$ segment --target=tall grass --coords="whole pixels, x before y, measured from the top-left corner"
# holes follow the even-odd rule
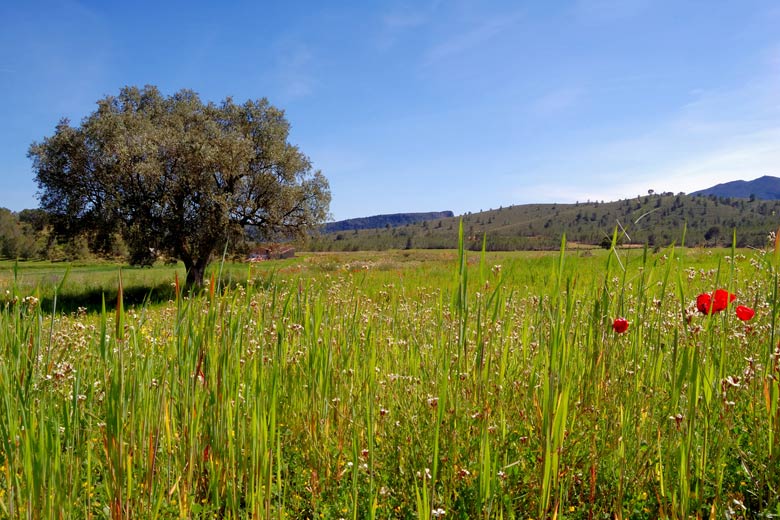
[[[220,280],[217,272],[201,294],[182,294],[172,271],[169,302],[124,305],[125,283],[114,273],[118,298],[106,300],[96,312],[52,312],[12,283],[0,311],[0,517],[21,518],[519,518],[731,518],[779,515],[780,355],[777,346],[779,252],[727,251],[722,255],[671,248],[658,253],[613,249],[606,255],[583,256],[567,251],[565,239],[557,255],[539,257],[460,252],[442,261],[408,262],[324,256],[281,270],[236,269]],[[695,310],[695,295],[722,287],[733,291],[739,302],[756,308],[756,317],[747,324],[735,319],[733,309],[705,317]],[[630,330],[620,335],[611,329],[614,317],[627,318]]]

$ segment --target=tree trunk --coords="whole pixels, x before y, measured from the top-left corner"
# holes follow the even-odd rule
[[[185,262],[185,267],[187,272],[185,286],[188,289],[199,287],[203,285],[205,270],[208,264],[208,260],[198,259],[193,262]]]

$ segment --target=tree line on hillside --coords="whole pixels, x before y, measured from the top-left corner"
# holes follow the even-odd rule
[[[48,226],[48,219],[46,213],[40,210],[32,209],[26,209],[17,213],[5,208],[0,208],[0,257],[16,259],[35,259],[44,258],[54,251],[54,244],[55,240]],[[60,245],[60,250],[65,246]]]
[[[72,236],[64,236],[56,233],[51,222],[51,217],[44,209],[26,209],[16,212],[0,206],[0,260],[45,261],[57,262],[91,260],[104,260],[125,262],[134,266],[149,266],[158,261],[167,263],[178,261],[175,257],[168,255],[161,251],[148,248],[131,249],[123,238],[121,233],[96,230],[84,230]],[[230,259],[241,260],[248,258],[251,252],[261,246],[266,247],[268,244],[257,230],[247,227],[243,239],[228,242],[227,248],[219,251],[220,255],[224,250]],[[305,246],[307,238],[290,242],[298,247]]]
[[[116,232],[106,233],[99,230],[85,230],[72,236],[61,236],[54,231],[49,214],[41,209],[25,209],[16,213],[0,206],[0,259],[23,260],[46,260],[55,262],[99,259],[125,261],[132,265],[146,266],[157,260],[174,261],[175,259],[148,249],[131,251],[121,234]],[[242,241],[229,244],[228,253],[231,257],[244,257],[255,244],[251,241]]]
[[[569,204],[534,204],[513,206],[397,227],[347,231],[324,234],[314,240],[311,245],[314,250],[333,251],[438,248],[457,248],[459,223],[462,219],[467,248],[481,249],[484,239],[487,250],[549,250],[560,248],[561,237],[565,234],[568,242],[595,247],[610,245],[614,230],[619,229],[619,243],[661,247],[684,242],[689,246],[720,247],[731,246],[735,230],[738,247],[765,247],[768,234],[780,226],[780,200],[742,199],[712,196],[691,196],[666,192],[612,202],[592,201]]]

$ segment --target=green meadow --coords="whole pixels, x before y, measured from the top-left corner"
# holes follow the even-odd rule
[[[309,254],[285,261],[254,264],[214,263],[201,292],[185,293],[183,267],[125,268],[107,264],[0,263],[0,518],[406,518],[429,519],[752,518],[780,516],[780,353],[778,333],[780,253],[770,249],[571,250],[563,243],[560,252],[479,253],[462,250]],[[722,312],[703,314],[696,307],[697,296],[723,288],[737,298]],[[755,316],[743,323],[735,314],[737,304],[755,309]],[[612,324],[618,317],[628,320],[628,330],[618,334]]]

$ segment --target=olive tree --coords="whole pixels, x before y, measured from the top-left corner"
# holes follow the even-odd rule
[[[57,124],[53,135],[31,145],[29,152],[39,189],[41,207],[50,214],[55,232],[68,237],[88,230],[108,236],[118,231],[132,253],[154,250],[183,261],[187,271],[187,285],[201,284],[210,258],[230,240],[242,240],[248,227],[268,240],[304,235],[326,218],[330,199],[329,184],[320,171],[313,170],[309,158],[288,141],[290,127],[282,111],[263,99],[236,104],[229,97],[220,103],[203,103],[196,93],[185,89],[166,98],[154,86],[123,88],[118,95],[98,100],[97,109],[74,128],[66,119]]]

